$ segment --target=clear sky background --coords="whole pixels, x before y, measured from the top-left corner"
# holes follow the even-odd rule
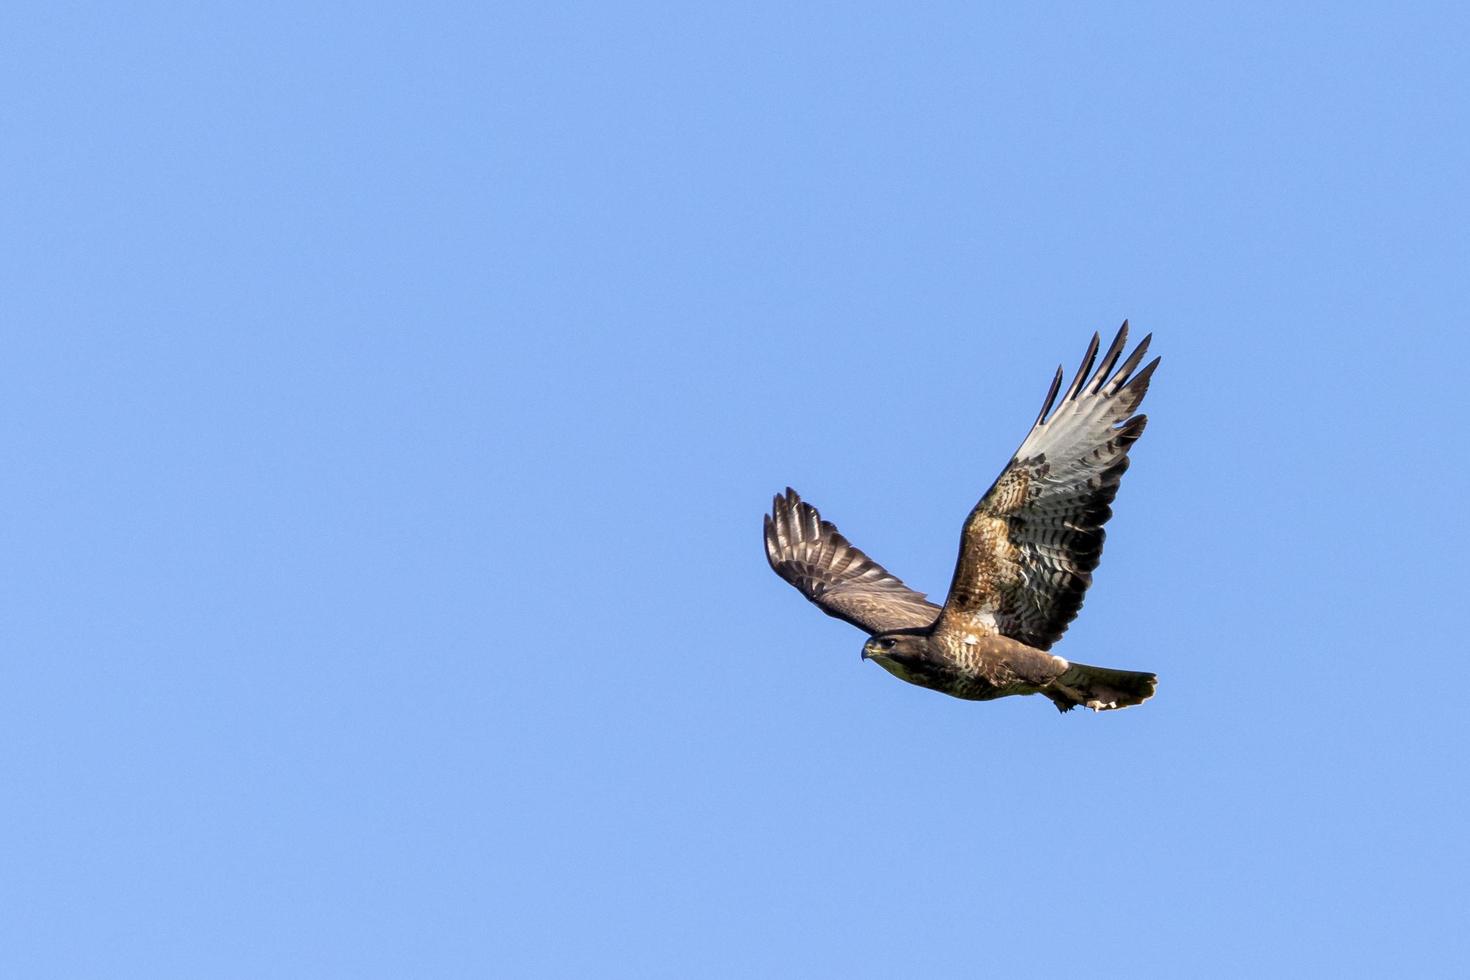
[[[1470,19],[1454,7],[1102,5],[478,4],[382,5],[8,4],[0,18],[0,234],[3,676],[0,680],[0,974],[10,977],[870,976],[1448,974],[1464,969],[1467,941],[1465,369],[1470,321]],[[859,658],[862,634],[820,614],[766,568],[761,513],[788,482],[895,573],[942,597],[964,515],[1020,442],[1055,368],[1127,316],[1164,357],[1093,591],[1057,652],[1071,659],[1158,671],[1159,695],[1142,709],[1062,715],[1036,697],[975,705],[902,684]]]

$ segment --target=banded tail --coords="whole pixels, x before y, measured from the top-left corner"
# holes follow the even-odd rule
[[[1126,671],[1074,663],[1041,691],[1054,702],[1062,713],[1080,705],[1096,711],[1119,709],[1140,704],[1152,697],[1156,690],[1157,676],[1151,673]]]

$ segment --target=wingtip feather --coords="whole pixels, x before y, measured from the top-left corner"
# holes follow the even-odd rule
[[[1120,367],[1114,372],[1108,392],[1109,396],[1115,395],[1124,385],[1129,383],[1139,363],[1147,353],[1152,339],[1152,333],[1144,337]]]
[[[1125,318],[1108,349],[1099,364],[1091,380],[1090,394],[1097,394],[1111,375],[1113,368],[1126,345],[1129,328],[1128,322]]]
[[[1134,405],[1138,404],[1147,391],[1153,375],[1161,361],[1161,356],[1156,356],[1130,379],[1124,389],[1133,400]]]
[[[1045,420],[1048,413],[1052,408],[1064,377],[1064,367],[1058,365],[1041,409],[1033,426],[1041,425]]]
[[[777,566],[778,544],[774,518],[769,514],[765,514],[763,524],[763,534],[764,544],[769,563],[774,570]]]
[[[1100,335],[1095,331],[1074,379],[1063,400],[1075,400],[1089,375],[1095,360],[1100,344]]]

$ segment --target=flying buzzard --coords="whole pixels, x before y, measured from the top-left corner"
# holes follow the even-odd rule
[[[1129,461],[1128,450],[1144,431],[1147,417],[1136,413],[1160,359],[1137,369],[1150,344],[1151,334],[1118,366],[1129,330],[1126,320],[1094,371],[1100,338],[1095,334],[1071,385],[1057,402],[1064,371],[1058,368],[1036,422],[1003,472],[971,512],[964,526],[953,580],[943,607],[933,604],[852,545],[792,489],[774,499],[773,511],[764,521],[765,548],[773,570],[824,611],[872,634],[861,654],[903,680],[964,699],[988,700],[1011,695],[1045,694],[1063,713],[1078,705],[1101,711],[1140,704],[1155,693],[1156,675],[1071,663],[1047,652],[1075,618],[1100,557],[1111,505]]]

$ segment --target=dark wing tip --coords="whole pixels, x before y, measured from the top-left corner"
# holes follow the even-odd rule
[[[1100,345],[1100,335],[1095,331],[1074,379],[1063,400],[1073,400],[1077,397],[1087,378],[1090,374]]]
[[[1060,364],[1057,368],[1042,407],[1033,426],[1034,427],[1043,423],[1048,413],[1052,408],[1064,377],[1064,369]]]
[[[774,521],[772,515],[766,514],[763,521],[763,537],[769,565],[775,570],[778,560],[778,544]]]
[[[1140,401],[1148,389],[1151,378],[1162,360],[1161,356],[1156,356],[1135,375],[1128,382],[1125,389],[1134,400],[1135,405]]]
[[[1112,376],[1108,392],[1109,396],[1115,395],[1130,379],[1142,358],[1147,354],[1152,338],[1152,334],[1148,334],[1142,339],[1134,350]]]
[[[788,486],[783,494],[776,494],[773,498],[772,512],[779,522],[788,524],[801,514],[801,509],[806,506],[795,490]]]
[[[1089,394],[1096,395],[1111,375],[1113,368],[1126,345],[1129,327],[1126,319],[1115,336],[1092,377]]]
[[[810,506],[803,503],[795,491],[788,486],[784,494],[778,494],[773,497],[772,512],[765,517],[764,524],[768,551],[773,565],[788,555],[789,550],[802,539],[805,513],[811,510]]]

